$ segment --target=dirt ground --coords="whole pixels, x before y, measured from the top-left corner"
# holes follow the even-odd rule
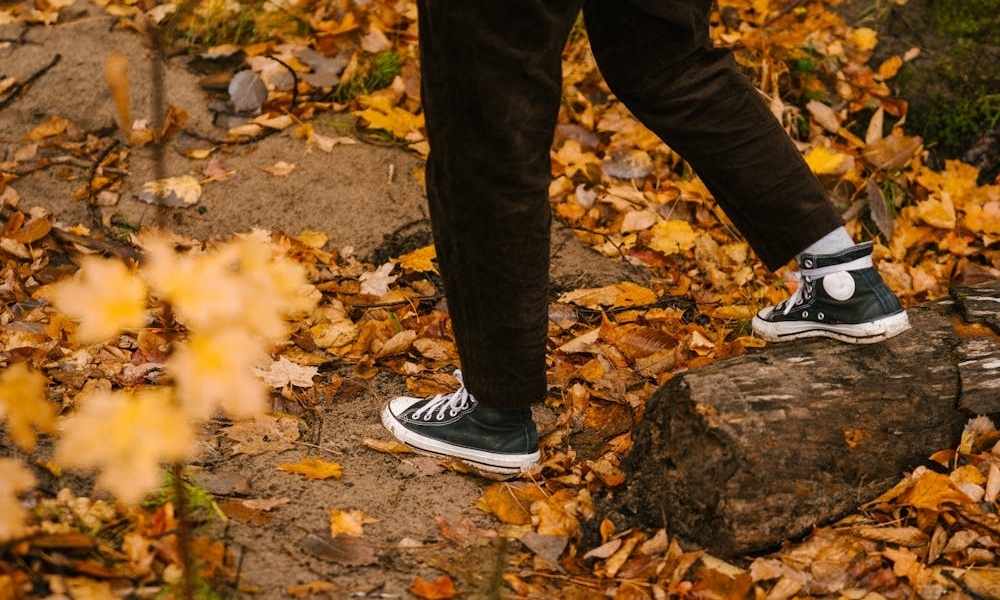
[[[455,526],[466,520],[477,527],[496,527],[474,504],[485,481],[431,468],[424,462],[378,453],[362,446],[363,438],[387,438],[378,421],[378,409],[388,398],[404,389],[401,379],[383,374],[370,381],[352,381],[347,368],[348,390],[302,416],[302,439],[313,445],[251,457],[236,456],[216,432],[198,469],[198,479],[221,500],[227,497],[289,498],[291,502],[272,511],[270,522],[252,525],[231,521],[228,534],[234,544],[247,548],[242,569],[244,585],[255,588],[257,598],[284,598],[288,586],[316,580],[334,581],[338,588],[333,597],[407,598],[407,588],[415,576],[433,577],[443,570],[455,578],[464,597],[497,597],[504,558],[504,542],[488,541],[460,548],[441,539],[440,517]],[[185,234],[205,239],[258,227],[295,233],[308,228],[328,233],[331,247],[353,246],[358,255],[383,259],[387,240],[393,248],[428,241],[428,224],[420,222],[392,235],[408,224],[426,218],[425,198],[416,175],[421,159],[400,149],[361,144],[336,146],[330,155],[311,149],[283,132],[251,145],[231,147],[217,153],[236,176],[224,182],[208,183],[197,207],[173,210],[172,227]],[[145,118],[149,112],[149,53],[136,33],[111,30],[112,19],[78,3],[73,21],[52,27],[29,29],[22,42],[0,46],[0,72],[23,79],[59,53],[63,60],[0,115],[0,160],[9,155],[25,133],[52,114],[67,118],[86,131],[113,125],[113,108],[103,77],[104,59],[113,48],[129,57],[133,118]],[[556,290],[641,277],[625,263],[602,257],[581,244],[566,228],[556,228],[553,238],[553,277]],[[12,183],[25,207],[44,206],[66,225],[89,222],[84,205],[71,199],[72,190],[86,180],[86,170],[59,167],[36,172]],[[190,114],[189,128],[221,138],[225,131],[212,126],[207,97],[179,57],[167,64],[167,100]],[[329,508],[359,508],[379,521],[366,527],[364,539],[372,548],[316,547],[313,532],[327,539]],[[138,189],[153,177],[150,152],[139,150],[131,157],[127,185],[117,206],[103,208],[134,225],[152,225],[155,210],[134,198]],[[311,481],[275,469],[279,463],[292,462],[308,454],[339,462],[344,468],[343,480]],[[190,160],[172,149],[167,151],[167,176],[201,173],[207,162]],[[353,567],[343,552],[376,551],[374,564]],[[280,160],[297,165],[288,177],[275,177],[260,170]],[[405,537],[424,545],[410,550],[397,547]],[[0,26],[0,38],[17,37],[18,29]]]

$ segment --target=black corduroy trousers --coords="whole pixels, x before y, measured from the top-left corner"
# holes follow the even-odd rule
[[[711,0],[418,0],[422,75],[422,99],[431,151],[427,165],[427,190],[437,253],[466,386],[478,401],[491,406],[521,410],[544,397],[551,211],[548,198],[551,168],[549,154],[561,98],[561,52],[581,8],[594,55],[611,90],[637,118],[689,162],[764,263],[774,270],[842,223],[820,184],[752,85],[738,71],[728,51],[713,48],[707,31]]]

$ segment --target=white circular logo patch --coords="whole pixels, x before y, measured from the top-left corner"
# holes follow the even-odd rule
[[[851,298],[854,294],[856,285],[853,276],[848,272],[842,271],[828,275],[823,278],[823,287],[827,294],[834,299],[840,301],[845,301]]]

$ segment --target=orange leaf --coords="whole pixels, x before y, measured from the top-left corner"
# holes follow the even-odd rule
[[[446,575],[443,575],[433,580],[426,580],[419,576],[414,579],[409,589],[410,592],[419,598],[427,600],[445,600],[456,597],[456,590],[451,578]]]

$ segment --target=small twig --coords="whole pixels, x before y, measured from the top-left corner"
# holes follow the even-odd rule
[[[304,446],[320,450],[328,453],[335,456],[343,456],[343,451],[338,451],[320,446],[321,445],[296,440],[294,443]]]
[[[14,84],[6,97],[0,100],[0,110],[7,107],[25,90],[36,80],[42,76],[61,61],[61,54],[57,53],[53,57],[47,64],[28,77],[25,81]]]
[[[289,108],[289,114],[293,111],[296,105],[298,97],[298,88],[299,80],[297,74],[293,68],[284,61],[272,55],[268,55],[267,58],[271,59],[285,67],[291,75],[293,80],[292,92],[292,96]]]
[[[192,129],[183,129],[182,133],[199,140],[211,143],[215,145],[248,145],[262,140],[282,130],[277,129],[265,128],[265,130],[259,134],[251,137],[232,140],[228,139],[220,139],[204,134]]]
[[[246,546],[241,545],[237,565],[237,569],[235,574],[233,587],[234,591],[238,596],[239,592],[239,587],[246,550]]]

